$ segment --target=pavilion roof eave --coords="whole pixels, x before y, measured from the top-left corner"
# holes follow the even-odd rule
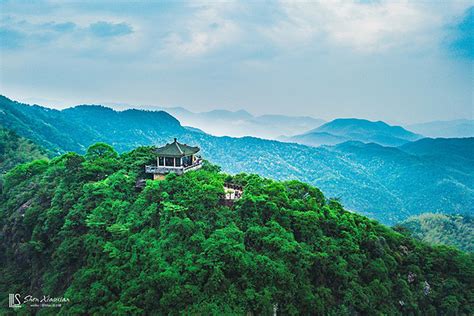
[[[162,147],[156,149],[155,152],[156,153],[158,157],[182,157],[189,156],[195,154],[200,151],[199,147],[195,147],[179,143],[175,138],[174,142],[173,142]]]

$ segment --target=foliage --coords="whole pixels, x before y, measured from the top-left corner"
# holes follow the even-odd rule
[[[14,132],[0,126],[0,183],[4,174],[11,169],[16,166],[23,163],[38,159],[43,159],[47,158],[48,152],[31,141],[22,137],[21,137]]]
[[[399,224],[399,228],[406,229],[411,232],[412,236],[419,239],[432,244],[442,244],[455,246],[465,251],[474,252],[474,220],[472,216],[466,215],[454,215],[434,214],[428,213],[417,216],[411,217],[407,220]]]
[[[208,163],[201,170],[189,172],[182,176],[171,174],[162,181],[148,180],[143,191],[135,188],[135,181],[143,175],[143,165],[154,160],[151,146],[117,156],[108,154],[97,159],[88,159],[76,154],[67,154],[48,161],[36,161],[13,169],[7,176],[7,185],[0,200],[1,240],[0,290],[3,312],[7,312],[6,293],[23,293],[27,291],[32,295],[65,296],[71,300],[58,310],[63,315],[88,314],[113,315],[207,314],[214,315],[242,314],[269,315],[276,309],[281,315],[343,315],[348,314],[371,315],[473,314],[473,256],[445,246],[432,247],[357,214],[345,211],[337,200],[327,201],[318,189],[297,181],[276,182],[253,174],[225,175]],[[221,203],[224,181],[231,181],[245,186],[242,198],[229,207]],[[37,314],[48,313],[47,309],[40,309]],[[426,294],[425,281],[429,283],[430,289]]]

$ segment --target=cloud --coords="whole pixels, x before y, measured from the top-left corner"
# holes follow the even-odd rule
[[[14,49],[19,48],[23,45],[25,39],[25,35],[22,33],[15,30],[13,30],[6,28],[0,28],[0,48],[10,49]]]
[[[128,24],[123,22],[121,23],[113,23],[102,21],[94,23],[89,26],[89,31],[94,35],[100,37],[111,37],[127,35],[133,33],[133,28]]]
[[[374,53],[415,49],[428,51],[439,43],[444,26],[465,10],[466,3],[461,1],[453,3],[431,3],[402,0],[396,1],[376,0],[344,0],[311,2],[286,0],[276,3],[196,2],[182,3],[178,5],[140,5],[120,4],[111,11],[105,3],[88,2],[65,6],[50,4],[48,15],[43,17],[16,13],[14,3],[8,13],[11,17],[9,22],[2,21],[7,34],[3,36],[16,37],[17,41],[8,45],[15,49],[26,43],[38,45],[69,37],[67,41],[58,42],[63,50],[69,45],[76,51],[86,45],[93,51],[95,43],[97,52],[105,48],[101,40],[108,39],[108,43],[120,40],[134,41],[134,52],[139,51],[157,61],[169,56],[194,59],[201,57],[215,56],[219,53],[235,60],[246,60],[261,56],[260,61],[270,60],[275,56],[298,52],[305,49],[324,51],[344,49],[359,53]],[[464,52],[468,41],[462,41],[463,36],[459,36],[459,41],[453,46]],[[46,2],[42,8],[48,7]]]
[[[193,7],[191,11],[193,12],[191,16],[184,21],[184,27],[176,29],[164,39],[164,51],[173,54],[180,56],[197,56],[205,54],[237,41],[241,35],[241,31],[237,22],[225,16],[235,7],[230,3],[213,3],[202,6]]]
[[[43,47],[51,44],[51,42],[60,39],[64,34],[72,32],[76,28],[75,24],[70,22],[60,23],[51,22],[39,23],[33,23],[23,20],[17,20],[10,17],[0,20],[0,47],[8,49],[11,51],[26,50],[33,48]]]
[[[358,115],[387,115],[394,119],[422,119],[463,116],[470,111],[472,101],[471,70],[460,57],[472,56],[472,13],[464,15],[472,0],[440,1],[375,0],[261,1],[244,2],[216,1],[101,1],[0,1],[0,83],[6,92],[82,103],[114,98],[118,101],[185,105],[210,109],[210,104],[229,109],[254,105],[257,111],[322,115],[351,115],[353,108],[359,108]]]
[[[70,32],[76,29],[76,24],[72,22],[69,22],[59,23],[50,22],[45,24],[45,27],[49,27],[52,30],[65,33],[66,32]]]
[[[396,48],[422,47],[432,44],[436,39],[435,34],[439,34],[446,21],[459,12],[461,5],[435,4],[407,1],[347,1],[325,1],[309,2],[283,1],[279,3],[279,9],[284,17],[272,26],[261,30],[265,34],[281,47],[287,47],[315,45],[329,45],[349,48],[358,52],[378,52]]]
[[[111,53],[111,51],[126,52],[135,49],[123,44],[122,36],[134,33],[131,24],[120,22],[95,21],[91,22],[78,20],[77,22],[69,20],[58,21],[54,21],[43,19],[25,19],[20,16],[10,15],[3,16],[0,20],[0,47],[7,49],[11,53],[17,51],[31,52],[35,50],[54,51],[65,53],[66,55],[85,56],[95,56],[103,52]],[[60,18],[57,16],[51,16],[50,19]]]
[[[457,24],[454,31],[454,35],[450,47],[451,50],[454,55],[470,59],[474,59],[474,7],[470,7],[466,12],[463,17],[459,24]]]

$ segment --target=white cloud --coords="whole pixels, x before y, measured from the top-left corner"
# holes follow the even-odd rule
[[[380,51],[396,47],[407,47],[415,43],[418,48],[437,39],[432,32],[440,32],[441,28],[454,16],[462,14],[469,2],[437,3],[438,4],[402,0],[398,1],[386,1],[363,3],[359,1],[351,1],[339,0],[337,1],[322,1],[312,2],[286,1],[280,2],[280,8],[285,18],[266,29],[260,30],[281,46],[306,45],[321,42],[346,47],[362,52],[369,52]]]
[[[184,28],[178,31],[172,33],[164,39],[164,51],[168,53],[176,54],[180,56],[197,56],[202,55],[229,44],[237,42],[242,33],[238,23],[225,16],[236,7],[233,3],[221,3],[212,3],[195,7],[192,15],[182,20],[184,23]]]
[[[275,112],[321,116],[341,116],[362,115],[376,119],[389,118],[394,120],[445,119],[466,116],[472,103],[472,83],[471,63],[453,58],[445,52],[449,34],[460,20],[466,8],[473,1],[425,1],[411,2],[399,0],[364,3],[350,1],[286,2],[212,2],[173,2],[87,1],[73,2],[7,1],[0,4],[0,37],[9,38],[10,49],[0,49],[0,84],[6,95],[65,100],[68,104],[97,102],[104,99],[133,103],[178,104],[209,111],[212,105],[233,110],[236,104],[262,113]],[[101,21],[116,25],[128,24],[133,31],[121,36],[97,37],[90,33],[90,26]]]

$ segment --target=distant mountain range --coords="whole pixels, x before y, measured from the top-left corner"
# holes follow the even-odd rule
[[[407,125],[406,127],[410,130],[423,135],[430,137],[442,137],[449,138],[470,137],[474,137],[474,120],[462,119],[457,120],[445,121],[436,121],[417,124]]]
[[[298,179],[317,186],[329,197],[338,197],[347,208],[364,214],[388,224],[394,224],[410,216],[426,212],[461,213],[472,213],[474,209],[474,164],[471,152],[465,148],[474,148],[474,138],[460,140],[421,140],[399,147],[385,147],[372,143],[348,142],[332,147],[312,147],[291,143],[285,143],[249,137],[238,138],[228,137],[216,137],[191,128],[183,127],[177,119],[165,112],[130,110],[118,112],[102,106],[80,106],[60,111],[37,106],[30,106],[0,97],[0,125],[11,130],[57,153],[72,151],[82,152],[91,144],[101,141],[111,144],[120,152],[131,150],[140,145],[161,145],[177,136],[181,142],[201,146],[203,157],[221,166],[226,171],[232,173],[247,172],[277,179]],[[439,150],[440,146],[444,148],[448,146],[451,150]],[[400,135],[411,135],[402,131]]]
[[[195,127],[208,133],[217,136],[231,136],[236,137],[251,136],[269,139],[275,139],[282,135],[293,135],[301,133],[319,126],[326,121],[306,116],[267,115],[255,116],[244,110],[233,111],[223,110],[216,110],[196,113],[188,110],[182,107],[172,107],[140,106],[139,109],[158,110],[166,111],[175,117],[184,125]],[[114,108],[121,109],[126,105],[113,105]]]
[[[415,142],[404,144],[398,148],[409,154],[421,157],[425,160],[430,161],[439,165],[449,166],[453,166],[453,169],[463,170],[469,173],[474,173],[473,169],[469,170],[474,164],[474,147],[472,143],[473,138],[439,138],[433,139],[429,138],[425,138]]]
[[[434,138],[438,137],[451,138],[474,137],[474,120],[464,119],[445,121],[436,121],[398,126],[392,126],[380,121],[375,123],[364,119],[336,119],[330,122],[323,129],[324,120],[307,116],[267,115],[255,116],[244,110],[232,111],[219,109],[205,112],[194,112],[182,107],[137,106],[119,103],[110,103],[109,106],[117,110],[123,110],[134,108],[143,110],[164,111],[174,116],[184,125],[193,127],[216,136],[231,136],[236,137],[249,136],[293,142],[314,146],[339,144],[345,141],[352,141],[373,142],[387,146],[398,146],[405,142],[415,140],[414,135]],[[392,127],[391,131],[386,128]]]
[[[423,137],[423,136],[411,132],[399,126],[392,126],[381,121],[373,122],[368,120],[351,118],[349,119],[337,119],[302,134],[291,137],[284,137],[280,138],[282,141],[293,142],[311,146],[334,145],[349,141],[359,141],[365,143],[375,143],[386,146],[398,146],[408,142],[417,140]]]

